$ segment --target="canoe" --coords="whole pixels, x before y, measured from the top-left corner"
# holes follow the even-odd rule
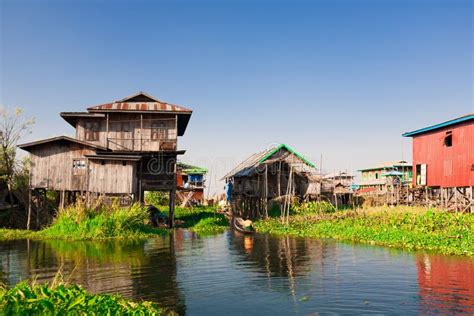
[[[242,233],[247,234],[253,234],[254,232],[253,228],[250,230],[246,230],[242,225],[240,222],[243,221],[242,218],[236,217],[234,217],[232,221],[235,229],[236,230]]]

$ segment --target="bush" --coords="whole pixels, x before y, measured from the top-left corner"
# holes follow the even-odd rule
[[[326,201],[310,201],[312,202],[307,202],[297,205],[292,205],[291,212],[296,215],[310,215],[326,213],[333,213],[337,210],[336,209],[332,204]]]
[[[157,207],[160,206],[165,206],[169,205],[169,194],[165,192],[155,191],[146,191],[145,194],[145,203],[153,205]]]

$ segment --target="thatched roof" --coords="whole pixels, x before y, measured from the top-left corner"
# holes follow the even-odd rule
[[[309,177],[313,178],[316,177],[317,171],[315,165],[306,159],[300,154],[285,144],[280,144],[256,153],[252,155],[233,169],[222,178],[223,179],[239,177],[245,177],[250,176],[257,172],[259,167],[266,164],[271,164],[276,162],[283,161],[292,166],[295,172],[305,174]]]

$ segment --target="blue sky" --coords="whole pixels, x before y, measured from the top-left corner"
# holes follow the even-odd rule
[[[16,1],[2,0],[1,5],[1,52],[0,102],[5,106],[20,106],[37,121],[29,140],[61,134],[73,134],[72,128],[57,115],[61,111],[80,111],[89,106],[115,100],[141,90],[146,91],[162,100],[192,108],[194,112],[186,134],[180,141],[180,147],[187,150],[185,159],[211,168],[211,182],[241,160],[272,143],[285,142],[319,165],[322,153],[324,170],[355,170],[384,160],[411,159],[411,142],[401,137],[401,133],[462,115],[473,111],[473,21],[471,1],[341,1],[116,1]]]

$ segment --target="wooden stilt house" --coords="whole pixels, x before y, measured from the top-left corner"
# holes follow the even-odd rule
[[[85,112],[63,112],[59,115],[77,130],[75,137],[62,136],[45,139],[20,145],[20,148],[29,152],[31,159],[31,189],[36,191],[52,190],[61,192],[61,205],[79,195],[85,196],[89,199],[99,196],[106,198],[113,196],[121,197],[123,202],[144,201],[144,191],[170,191],[170,209],[174,208],[176,185],[176,164],[177,156],[185,152],[178,149],[178,136],[183,136],[192,113],[190,109],[160,101],[142,91],[133,95],[117,101],[91,107]]]
[[[222,178],[222,180],[233,182],[232,207],[234,214],[238,214],[249,218],[264,217],[268,216],[269,201],[276,199],[291,198],[297,197],[303,199],[311,195],[319,195],[321,179],[317,172],[316,168],[313,164],[287,145],[283,144],[274,146],[254,154],[236,167]]]

